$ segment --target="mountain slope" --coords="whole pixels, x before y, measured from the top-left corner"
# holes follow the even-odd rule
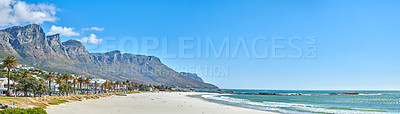
[[[211,84],[204,83],[182,75],[162,63],[159,58],[152,56],[148,56],[123,53],[118,50],[104,53],[89,53],[81,42],[74,40],[69,40],[65,42],[61,42],[61,38],[58,34],[49,36],[46,36],[41,27],[37,23],[24,26],[14,26],[0,31],[0,57],[3,58],[8,55],[12,55],[22,62],[36,66],[45,67],[62,71],[80,74],[94,77],[98,77],[111,80],[118,80],[122,81],[126,80],[130,80],[141,83],[150,84],[155,84],[157,85],[162,84],[170,86],[188,87],[197,88],[218,88]]]
[[[199,76],[198,77],[196,73],[194,73],[180,72],[180,74],[189,78],[191,78],[200,82],[204,82]]]

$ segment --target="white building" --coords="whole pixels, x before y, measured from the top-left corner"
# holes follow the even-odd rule
[[[36,75],[30,75],[33,77],[39,80],[40,79],[42,78],[40,77],[39,77]]]
[[[35,68],[27,65],[17,65],[16,68],[20,69],[29,70],[33,69]]]
[[[100,85],[106,82],[106,80],[97,78],[95,78],[91,80],[91,83],[94,84],[96,82]]]
[[[6,94],[8,85],[7,81],[8,82],[8,80],[7,80],[8,78],[0,78],[0,94]],[[10,80],[11,88],[13,86],[13,82],[14,81]],[[14,83],[17,84],[19,83]],[[12,90],[11,91],[12,93]]]

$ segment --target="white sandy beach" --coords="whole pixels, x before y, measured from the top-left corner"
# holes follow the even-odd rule
[[[200,114],[265,114],[273,112],[262,111],[231,106],[209,102],[199,98],[188,97],[187,95],[204,94],[213,94],[210,93],[184,92],[162,92],[158,93],[146,93],[130,94],[127,96],[115,96],[104,98],[87,100],[80,102],[74,102],[58,105],[51,106],[46,109],[49,114],[130,114],[134,113],[139,114]]]

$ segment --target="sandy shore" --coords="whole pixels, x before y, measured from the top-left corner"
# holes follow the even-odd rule
[[[170,93],[166,92],[162,92],[160,93],[145,93],[131,94],[127,96],[115,96],[104,98],[87,100],[80,102],[74,102],[58,105],[51,106],[46,109],[49,114],[127,114],[131,113],[142,114],[205,114],[260,114],[273,113],[271,112],[261,111],[231,106],[209,102],[199,98],[192,98],[185,95],[206,94],[213,94],[211,93],[183,92],[174,92]]]

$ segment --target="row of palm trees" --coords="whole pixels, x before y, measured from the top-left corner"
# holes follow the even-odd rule
[[[54,80],[59,87],[63,85],[64,84],[68,86],[72,86],[72,94],[79,94],[76,90],[80,89],[80,94],[85,94],[83,93],[90,94],[89,90],[92,89],[94,93],[95,94],[99,93],[99,90],[103,93],[129,91],[128,88],[129,87],[139,88],[139,83],[133,82],[131,82],[128,80],[122,82],[118,81],[114,82],[108,80],[100,85],[97,81],[94,81],[94,83],[90,83],[92,82],[92,78],[88,77],[85,78],[83,77],[76,78],[66,73],[61,75],[62,74],[58,74],[50,73],[46,75],[44,79],[48,81],[48,85],[50,89],[51,92],[49,92],[51,96],[51,93],[55,93],[54,90],[51,90],[51,84]],[[66,92],[65,94],[67,95],[70,93]]]
[[[57,73],[59,74],[53,73],[49,73],[44,76],[44,80],[42,79],[39,80],[44,86],[47,81],[49,90],[48,92],[50,96],[53,93],[55,93],[55,88],[51,88],[52,86],[52,82],[55,82],[58,86],[59,91],[59,95],[78,94],[80,93],[76,92],[77,88],[78,86],[81,94],[88,94],[91,92],[88,90],[92,89],[94,90],[94,94],[98,94],[99,92],[103,93],[116,92],[131,91],[140,87],[144,85],[134,82],[132,82],[128,80],[124,81],[117,81],[113,82],[108,80],[103,83],[102,82],[100,86],[96,80],[93,84],[92,82],[92,78],[88,77],[84,78],[85,77],[80,77],[76,78],[67,73],[63,74]],[[23,78],[29,78],[31,74],[27,71],[26,71],[22,73],[18,72],[12,75],[11,74],[11,69],[17,65],[17,61],[14,57],[10,56],[8,56],[2,61],[3,63],[1,66],[2,69],[6,68],[7,70],[8,84],[7,93],[10,94],[10,79],[14,81],[13,85],[14,89],[14,95],[16,90],[15,82]],[[86,92],[83,91],[86,90]],[[73,89],[68,89],[71,88]]]
[[[51,91],[51,82],[54,80],[59,87],[63,85],[64,84],[68,86],[72,86],[72,90],[74,90],[70,92],[73,94],[89,94],[91,89],[93,90],[94,94],[98,94],[99,92],[104,93],[113,92],[117,92],[132,91],[132,89],[130,90],[129,91],[128,87],[134,87],[135,89],[139,88],[139,83],[133,82],[131,82],[128,80],[122,82],[118,81],[114,82],[108,80],[100,85],[97,81],[94,81],[94,83],[90,83],[92,82],[92,78],[88,77],[84,78],[84,77],[75,78],[68,74],[59,75],[59,77],[52,73],[48,73],[45,77],[49,84],[50,92],[50,96],[52,92],[53,93],[54,93],[52,89]],[[81,93],[79,93],[75,91],[79,89]],[[67,95],[70,93],[66,92],[65,94]]]

